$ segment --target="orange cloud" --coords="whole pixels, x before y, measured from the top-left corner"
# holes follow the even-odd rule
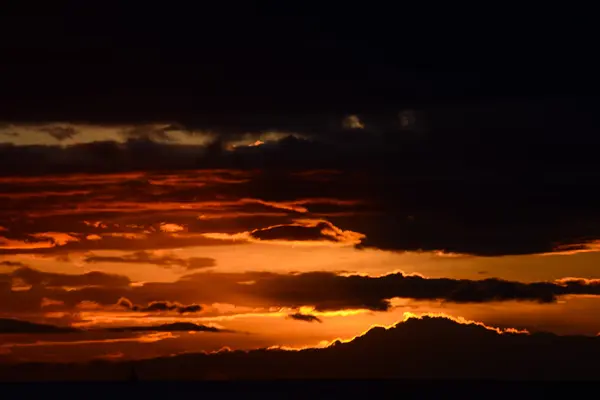
[[[107,225],[101,221],[86,221],[84,220],[83,222],[85,225],[97,228],[107,228]]]
[[[561,285],[566,286],[570,284],[583,285],[600,285],[600,279],[590,279],[578,277],[565,277],[555,281],[556,283]]]
[[[0,177],[0,184],[21,184],[25,185],[38,184],[53,184],[76,183],[85,182],[93,184],[107,184],[123,180],[133,180],[145,176],[145,173],[129,172],[131,173],[99,174],[81,174],[77,173],[73,174],[65,175],[33,176],[8,176]]]
[[[260,229],[253,230],[249,234],[250,239],[261,241],[278,242],[287,242],[291,241],[296,242],[317,242],[328,241],[346,245],[358,245],[365,236],[360,233],[347,230],[343,230],[335,226],[326,220],[304,219],[299,219],[291,224],[283,224]]]
[[[289,245],[344,245],[358,245],[365,236],[361,233],[340,229],[329,222],[321,219],[297,219],[293,223],[276,225],[245,232],[241,232],[232,234],[226,233],[203,233],[202,236],[213,239],[222,240],[256,242]]]
[[[30,249],[35,249],[50,248],[55,246],[50,240],[46,241],[38,242],[32,242],[24,240],[17,240],[0,237],[0,249],[23,249],[21,250]]]
[[[182,231],[186,228],[183,226],[171,223],[161,223],[160,226],[160,230],[167,233],[173,233]]]
[[[561,245],[552,250],[554,251],[538,254],[543,256],[550,255],[571,255],[575,254],[592,252],[596,252],[600,251],[600,240],[594,240],[586,242],[577,244]]]
[[[97,302],[84,300],[76,304],[76,308],[80,310],[98,310],[103,308],[103,306],[98,303]]]
[[[66,190],[64,191],[45,191],[37,192],[15,193],[1,193],[0,198],[7,198],[15,200],[23,199],[36,198],[59,197],[80,196],[89,195],[93,192],[90,190]]]
[[[42,233],[35,233],[28,235],[35,240],[19,240],[0,237],[0,249],[38,249],[51,248],[57,246],[62,246],[70,242],[75,242],[80,240],[78,238],[66,233],[58,232],[44,232]]]
[[[64,302],[60,300],[56,300],[44,297],[45,298],[42,298],[41,306],[42,308],[56,305],[60,306],[65,304]]]
[[[54,245],[58,246],[62,246],[69,242],[75,242],[80,240],[73,235],[60,232],[44,232],[42,233],[36,233],[29,235],[37,239],[50,241]]]
[[[276,209],[291,211],[301,213],[308,213],[308,208],[304,205],[317,204],[330,204],[344,206],[358,204],[358,201],[330,199],[306,199],[290,202],[283,202],[267,201],[259,199],[243,199],[235,200],[182,202],[174,201],[151,202],[145,201],[109,201],[99,197],[77,203],[77,207],[72,209],[66,209],[57,204],[56,207],[47,207],[43,210],[29,209],[24,208],[21,212],[25,212],[30,217],[40,217],[69,215],[88,214],[93,212],[112,213],[128,213],[138,211],[182,212],[187,211],[222,211],[247,205],[260,205]]]

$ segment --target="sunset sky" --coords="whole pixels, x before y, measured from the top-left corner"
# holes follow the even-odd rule
[[[535,332],[593,337],[600,333],[600,210],[597,108],[592,101],[575,101],[561,79],[545,84],[555,70],[515,71],[506,59],[474,73],[469,51],[453,53],[442,43],[431,53],[423,38],[403,42],[404,58],[397,52],[392,17],[351,12],[364,26],[281,7],[276,17],[259,12],[249,20],[250,6],[226,16],[231,30],[203,17],[202,24],[190,16],[158,27],[130,21],[127,9],[104,31],[105,19],[94,11],[89,23],[66,24],[74,16],[50,9],[34,16],[19,10],[0,25],[13,29],[28,21],[33,30],[3,44],[0,116],[0,362],[86,362],[99,359],[116,362],[231,350],[319,348],[325,354],[386,342],[375,327],[398,327],[384,331],[425,346],[429,334],[465,329],[465,339],[478,328],[506,340],[538,340]]]
[[[76,361],[94,358],[142,358],[192,352],[279,346],[295,348],[325,346],[336,338],[349,339],[376,325],[391,325],[411,314],[434,313],[480,322],[496,327],[567,334],[595,335],[600,332],[598,271],[599,247],[593,239],[585,239],[567,218],[578,210],[522,210],[528,199],[517,199],[508,207],[498,198],[520,183],[506,183],[490,192],[485,182],[469,188],[452,176],[399,174],[388,170],[387,159],[372,168],[346,165],[344,157],[363,159],[382,150],[350,147],[341,138],[338,147],[326,148],[325,153],[339,151],[340,168],[322,168],[319,139],[300,132],[290,135],[247,134],[223,139],[216,158],[206,154],[215,138],[181,128],[172,135],[168,125],[159,123],[126,127],[60,123],[13,124],[4,127],[3,155],[22,154],[0,180],[1,317],[76,329],[82,332],[21,332],[3,335],[2,357],[12,360]],[[356,114],[339,119],[339,134],[375,143],[374,133]],[[284,165],[302,145],[314,152],[301,168]],[[195,333],[188,325],[168,331],[152,331],[159,325],[185,322],[215,329]],[[25,174],[19,167],[40,151],[44,156]],[[223,167],[229,158],[240,156],[242,168]],[[392,116],[410,137],[411,127],[402,125],[402,112]],[[548,226],[534,226],[532,220],[543,216]],[[207,159],[216,167],[191,168]],[[418,137],[419,142],[405,146],[422,147],[427,139]],[[271,154],[279,169],[264,162]],[[55,132],[70,132],[69,138],[57,138]],[[159,168],[146,168],[146,162],[159,163]],[[66,165],[73,171],[58,173]],[[476,216],[486,223],[472,221]]]

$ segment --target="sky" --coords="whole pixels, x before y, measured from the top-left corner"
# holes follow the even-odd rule
[[[584,93],[595,86],[584,67],[567,71],[555,63],[536,69],[550,54],[537,45],[538,57],[526,58],[525,44],[509,53],[481,50],[479,67],[468,48],[449,55],[447,45],[399,31],[389,15],[380,11],[345,10],[347,18],[334,18],[325,6],[318,15],[303,7],[284,6],[266,10],[245,6],[233,12],[211,8],[205,15],[178,13],[176,23],[160,10],[149,10],[149,21],[131,20],[132,9],[104,14],[90,5],[78,8],[41,10],[35,15],[17,7],[2,17],[2,30],[31,26],[14,40],[0,42],[3,55],[0,102],[0,367],[11,380],[41,379],[27,362],[41,362],[45,373],[114,379],[135,364],[150,379],[168,376],[167,369],[196,378],[450,376],[513,378],[528,371],[503,369],[509,356],[534,358],[534,372],[547,377],[544,354],[556,354],[555,366],[573,361],[573,354],[596,354],[600,329],[600,241],[596,101]],[[381,365],[385,352],[418,361],[414,370],[397,361],[388,370]],[[435,369],[442,351],[458,363],[456,371]],[[568,376],[588,377],[584,362]],[[193,372],[185,370],[187,356],[197,365]],[[366,366],[347,369],[348,358]],[[518,59],[526,65],[515,70],[510,61]],[[281,362],[290,369],[266,368]],[[306,365],[321,365],[308,374]],[[558,367],[551,374],[568,374]]]

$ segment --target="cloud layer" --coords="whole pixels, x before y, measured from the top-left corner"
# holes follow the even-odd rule
[[[103,256],[89,255],[83,260],[87,263],[112,263],[151,264],[161,266],[166,268],[177,267],[181,267],[190,270],[200,269],[215,266],[215,260],[207,257],[193,257],[185,259],[170,255],[166,255],[158,256],[148,252],[140,251],[124,256]]]
[[[192,354],[142,361],[122,363],[67,364],[35,369],[28,365],[2,367],[2,379],[36,379],[53,380],[94,375],[96,379],[116,379],[119,371],[122,379],[129,379],[132,366],[142,380],[165,379],[209,379],[216,376],[227,379],[323,379],[390,378],[529,380],[580,380],[599,379],[597,368],[593,367],[600,352],[599,339],[594,337],[560,336],[545,333],[531,334],[503,331],[480,324],[444,318],[426,317],[410,318],[389,328],[375,327],[364,334],[346,342],[336,341],[326,348],[296,351],[276,350],[235,351],[227,351],[210,354]],[[35,371],[44,371],[44,376],[38,375]]]
[[[518,254],[546,253],[565,246],[587,246],[600,238],[597,208],[598,193],[591,184],[594,167],[575,164],[535,166],[536,171],[510,165],[471,170],[453,163],[471,157],[487,162],[487,155],[446,153],[447,147],[434,143],[422,160],[413,150],[404,149],[406,155],[375,156],[376,163],[362,165],[359,157],[346,164],[338,157],[329,165],[314,164],[311,160],[318,152],[308,143],[275,144],[273,149],[247,148],[262,162],[271,150],[277,158],[289,159],[286,149],[306,145],[310,158],[301,169],[288,170],[256,164],[254,170],[200,170],[164,173],[146,172],[38,177],[5,177],[0,180],[0,227],[0,253],[46,253],[109,250],[143,251],[197,245],[230,243],[191,233],[249,234],[239,240],[315,240],[356,243],[361,246],[398,251],[437,251],[488,256]],[[185,231],[163,232],[162,223],[178,224]],[[428,163],[435,159],[435,163],[450,162],[449,166],[434,168]],[[526,162],[524,153],[511,161]],[[342,232],[357,233],[351,239]],[[589,158],[582,157],[577,163],[588,162]],[[306,170],[307,166],[328,168]]]
[[[204,305],[219,303],[261,308],[281,307],[296,308],[310,306],[319,311],[354,309],[367,309],[375,311],[389,311],[392,307],[390,300],[397,298],[405,298],[417,300],[432,300],[455,303],[483,303],[509,301],[531,301],[541,303],[552,303],[566,295],[585,295],[600,296],[600,283],[596,280],[589,280],[581,278],[568,278],[553,282],[524,283],[497,279],[472,280],[443,278],[426,278],[419,276],[396,273],[374,277],[359,275],[342,275],[331,272],[318,272],[281,274],[270,272],[222,273],[214,272],[189,274],[174,282],[147,282],[142,285],[132,285],[127,277],[96,272],[79,275],[45,273],[29,268],[19,268],[10,273],[0,275],[0,312],[32,311],[39,310],[45,305],[50,305],[59,310],[77,310],[78,305],[92,302],[102,307],[115,307],[133,312],[150,313],[170,312],[178,314],[200,313]],[[299,314],[291,318],[308,320],[310,317]]]
[[[140,326],[118,327],[107,328],[107,331],[114,332],[175,332],[179,331],[190,332],[211,332],[215,333],[223,331],[221,329],[209,326],[183,322],[179,322],[177,323],[165,324],[153,326]]]
[[[184,305],[175,302],[161,301],[155,301],[151,302],[146,306],[141,306],[133,304],[128,298],[120,298],[117,302],[118,305],[132,311],[148,313],[157,312],[163,312],[174,311],[181,314],[201,312],[202,308],[201,306],[196,304]]]
[[[52,325],[35,323],[13,319],[0,318],[0,334],[50,334],[71,333],[78,332],[77,329],[69,327],[61,327]]]

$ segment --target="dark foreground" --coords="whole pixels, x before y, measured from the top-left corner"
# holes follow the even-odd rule
[[[439,398],[447,396],[461,398],[541,398],[554,394],[557,390],[566,389],[570,395],[584,394],[597,387],[598,382],[549,382],[535,381],[527,382],[461,381],[394,380],[287,380],[285,381],[243,381],[171,382],[156,383],[148,382],[96,383],[54,383],[0,384],[0,390],[4,397],[9,398],[13,395],[28,398],[38,396],[64,398],[123,398],[131,399],[133,395],[145,399],[163,399],[171,397],[193,396],[195,398],[213,398],[209,396],[236,396],[230,398],[290,399],[305,399],[362,398],[374,396],[383,396],[383,398]]]

